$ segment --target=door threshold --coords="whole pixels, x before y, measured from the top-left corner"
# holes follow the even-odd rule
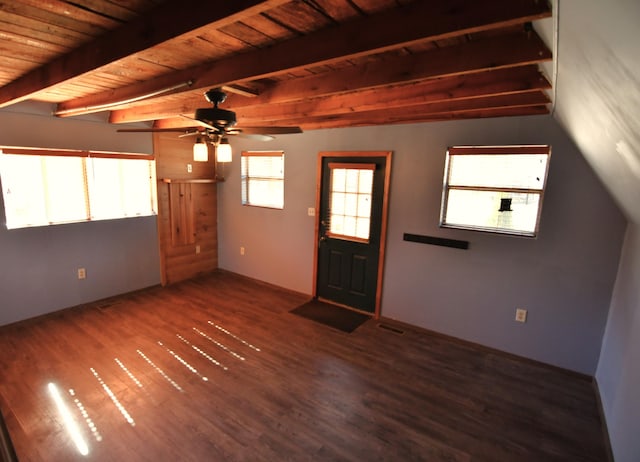
[[[329,304],[346,309],[361,314],[369,316],[374,317],[375,313],[373,313],[358,309],[347,305],[341,304],[331,300],[320,297],[315,297],[318,301]]]

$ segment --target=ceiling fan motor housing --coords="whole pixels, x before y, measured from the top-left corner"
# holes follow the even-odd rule
[[[200,108],[195,110],[195,119],[221,129],[233,127],[236,123],[236,117],[235,112],[213,107],[215,108]]]

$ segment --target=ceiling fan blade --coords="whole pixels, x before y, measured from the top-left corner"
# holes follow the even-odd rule
[[[247,133],[247,134],[239,132],[235,132],[235,133],[232,132],[228,134],[231,135],[237,136],[240,138],[251,139],[261,141],[270,141],[275,139],[275,137],[270,135],[260,134],[251,134]]]
[[[118,129],[117,132],[127,132],[131,133],[144,132],[178,132],[183,133],[190,130],[197,130],[197,127],[185,127],[183,128],[159,128],[137,129]]]
[[[214,126],[207,123],[191,117],[181,114],[179,116],[188,120],[201,127],[207,128],[213,130],[217,132],[219,132],[219,130]]]
[[[273,134],[291,134],[302,133],[301,127],[289,126],[291,127],[281,126],[255,127],[238,126],[233,128],[243,134],[262,134],[266,135]]]
[[[193,130],[195,131],[189,131],[184,133],[180,135],[177,136],[180,138],[181,138],[193,136],[206,136],[206,133],[203,131]]]

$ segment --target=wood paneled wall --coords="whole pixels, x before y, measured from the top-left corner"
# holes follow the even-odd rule
[[[162,285],[169,284],[215,270],[218,264],[217,215],[217,183],[205,181],[215,179],[215,164],[212,149],[209,154],[209,162],[193,162],[192,148],[195,138],[179,138],[176,133],[154,133],[154,146],[158,184],[158,227],[161,263]],[[192,172],[188,173],[188,165],[192,166]]]

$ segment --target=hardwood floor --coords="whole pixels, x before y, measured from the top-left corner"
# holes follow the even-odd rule
[[[116,460],[121,461],[377,461],[604,461],[606,457],[594,392],[589,381],[570,374],[421,331],[406,330],[403,335],[382,328],[372,319],[349,335],[287,312],[304,301],[305,297],[226,273],[218,273],[165,288],[156,288],[0,328],[0,405],[20,461]],[[79,437],[75,443],[56,404],[54,386],[70,420],[76,422]]]

